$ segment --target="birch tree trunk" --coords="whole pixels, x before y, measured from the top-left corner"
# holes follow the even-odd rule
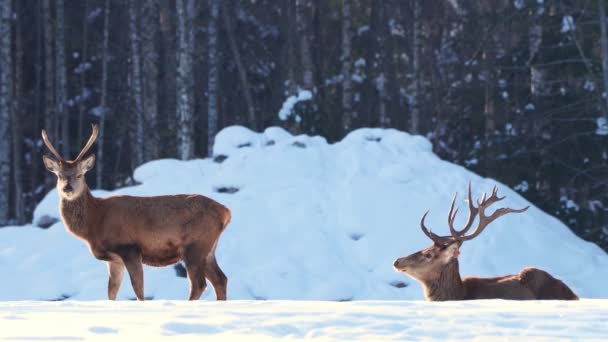
[[[81,61],[79,69],[80,75],[81,91],[80,95],[78,119],[77,136],[77,141],[82,143],[83,139],[83,128],[84,120],[86,109],[86,99],[88,96],[88,90],[86,86],[86,73],[88,69],[86,66],[88,62],[88,30],[89,0],[84,0],[85,2],[84,6],[83,25],[83,40],[82,44],[83,44],[81,56]]]
[[[0,0],[0,64],[2,67],[0,74],[0,226],[8,224],[10,216],[9,212],[10,208],[9,200],[11,181],[10,182],[11,146],[11,133],[10,129],[12,106],[12,74],[13,66],[12,61],[11,30],[12,8],[11,4],[12,0]]]
[[[34,108],[35,118],[31,128],[36,132],[40,132],[40,118],[44,118],[45,109],[44,111],[42,100],[44,95],[43,88],[44,79],[43,75],[44,55],[43,30],[44,21],[43,2],[38,0],[36,9],[39,20],[36,21],[36,26],[34,60],[35,79],[34,92],[34,98],[35,104]],[[31,162],[28,166],[27,179],[27,186],[31,189],[44,189],[44,187],[40,187],[42,166],[42,158],[32,158]],[[28,151],[34,155],[42,155],[44,147],[34,143]],[[32,208],[37,204],[35,196],[27,196],[27,208]],[[50,172],[44,172],[44,177],[50,177]],[[46,130],[49,134],[50,130]],[[44,178],[44,181],[49,178]]]
[[[160,70],[160,76],[159,93],[163,95],[162,99],[159,103],[159,120],[162,124],[162,131],[161,140],[163,148],[163,153],[171,155],[176,155],[176,145],[177,141],[174,137],[176,133],[176,95],[177,91],[176,78],[177,66],[176,45],[176,30],[175,5],[174,0],[159,0],[160,14],[159,12],[161,62],[159,66]]]
[[[55,86],[56,104],[56,113],[61,119],[61,152],[64,158],[70,158],[69,131],[69,112],[66,106],[67,98],[67,89],[65,57],[65,32],[64,27],[65,23],[64,16],[64,0],[55,0],[56,10],[55,52],[55,70],[56,82]]]
[[[485,79],[484,94],[484,105],[485,127],[485,135],[489,136],[495,133],[496,127],[496,121],[495,98],[494,94],[495,90],[495,82],[492,69],[494,64],[494,54],[493,47],[491,46],[486,48],[483,53],[484,57],[483,59]]]
[[[218,130],[218,89],[219,83],[218,56],[218,28],[219,0],[209,0],[209,10],[210,12],[208,26],[208,129],[207,133],[208,141],[207,154],[209,157],[213,156],[213,148],[215,136]]]
[[[159,138],[158,115],[158,100],[157,83],[159,75],[158,70],[158,66],[159,56],[156,41],[157,41],[159,21],[159,5],[157,0],[148,0],[141,2],[142,10],[141,20],[143,69],[143,111],[145,120],[146,142],[144,146],[144,159],[147,160],[157,159],[159,155],[159,147],[160,143]]]
[[[287,15],[287,24],[285,29],[287,32],[287,72],[287,92],[290,96],[296,94],[297,90],[297,84],[295,67],[297,64],[296,49],[297,33],[293,23],[295,20],[295,4],[293,0],[284,1],[284,9]]]
[[[12,167],[14,188],[14,205],[13,210],[15,219],[17,224],[21,224],[25,223],[24,199],[23,194],[23,173],[22,162],[23,154],[22,143],[23,135],[21,121],[24,111],[23,101],[24,99],[24,89],[23,62],[24,52],[23,29],[23,23],[21,18],[17,17],[15,24],[15,42],[15,83],[14,87],[15,91],[15,96],[13,100],[15,104],[11,110],[12,116],[11,122],[12,140],[12,155],[13,162]],[[22,2],[18,2],[16,6],[23,6]],[[16,13],[19,8],[15,8]]]
[[[414,0],[413,27],[413,49],[412,66],[414,77],[414,84],[411,104],[410,133],[415,134],[419,134],[420,110],[420,97],[422,93],[421,89],[422,79],[422,75],[420,69],[420,56],[422,49],[422,25],[421,6],[422,8],[421,0]]]
[[[258,121],[256,117],[254,104],[252,98],[248,79],[247,72],[241,59],[241,57],[235,37],[228,0],[221,1],[222,9],[221,7],[222,18],[225,26],[230,47],[237,69],[247,109],[247,122],[249,126],[254,129],[258,129]]]
[[[378,30],[377,17],[377,13],[380,3],[375,1],[370,4],[369,12],[366,17],[370,34],[362,37],[362,41],[364,45],[370,47],[361,53],[365,64],[358,67],[366,76],[363,81],[359,106],[361,109],[361,117],[363,125],[370,127],[377,124],[377,114],[374,107],[375,105],[377,94],[374,84],[376,70],[375,55],[378,50],[377,45],[376,33]]]
[[[548,86],[548,76],[547,71],[542,67],[543,61],[540,48],[543,42],[543,35],[542,14],[544,11],[541,12],[537,11],[533,14],[533,22],[528,31],[528,36],[529,58],[528,63],[530,66],[530,91],[533,96],[544,96],[550,90]]]
[[[59,133],[57,119],[55,111],[55,101],[54,84],[55,80],[54,73],[54,54],[53,35],[54,29],[50,4],[50,0],[43,0],[44,43],[45,79],[45,103],[44,107],[45,113],[45,128],[50,135],[50,139],[59,140]],[[47,173],[47,179],[51,180],[51,174]]]
[[[348,133],[352,128],[352,121],[353,117],[352,108],[352,81],[351,68],[352,64],[351,47],[351,40],[352,36],[351,29],[351,0],[342,0],[342,54],[341,58],[342,68],[342,128],[344,133]]]
[[[604,113],[608,112],[608,34],[606,24],[605,0],[598,0],[598,4],[600,23],[600,32],[601,34],[600,38],[602,65],[603,92],[602,96],[604,100],[605,109]],[[608,117],[605,117],[606,122],[608,125]]]
[[[194,154],[193,127],[193,102],[192,95],[193,87],[192,42],[193,32],[192,21],[189,19],[191,14],[189,11],[193,8],[193,0],[176,0],[177,12],[177,19],[178,23],[177,28],[178,41],[177,60],[177,102],[176,107],[178,125],[177,130],[177,147],[178,157],[183,160],[187,160],[192,158]]]
[[[309,36],[308,19],[306,15],[306,8],[311,6],[309,0],[296,0],[296,26],[300,44],[300,53],[302,69],[302,86],[308,90],[313,90],[313,67],[312,58],[310,50]]]
[[[492,23],[489,17],[491,11],[487,11],[482,22],[482,28],[490,33],[486,43],[483,48],[482,53],[482,74],[484,77],[484,104],[485,132],[485,137],[493,135],[496,129],[497,122],[496,117],[496,105],[495,101],[496,83],[495,72],[496,54],[496,50],[498,46],[498,39],[495,33],[491,31]]]
[[[388,34],[388,26],[386,22],[385,11],[385,4],[379,1],[377,14],[378,16],[378,29],[377,33],[378,55],[377,60],[379,73],[375,80],[375,84],[378,95],[378,118],[379,126],[384,128],[390,126],[390,120],[387,114],[386,105],[387,92],[386,88],[387,84],[385,72],[386,54],[386,41]]]
[[[134,168],[140,165],[145,161],[144,156],[144,130],[143,123],[142,100],[141,60],[139,30],[138,19],[139,21],[138,4],[137,0],[129,0],[129,25],[130,37],[132,70],[131,74],[133,111],[134,117],[132,121],[132,126],[130,131],[132,167]]]
[[[110,4],[109,0],[105,0],[104,13],[103,39],[102,48],[102,60],[101,65],[102,69],[101,80],[101,90],[99,124],[99,131],[97,143],[96,170],[96,184],[97,188],[103,188],[103,176],[105,164],[104,146],[105,140],[105,121],[108,110],[107,103],[107,90],[108,68],[108,59],[109,53],[108,49],[109,39],[109,28],[110,8]]]

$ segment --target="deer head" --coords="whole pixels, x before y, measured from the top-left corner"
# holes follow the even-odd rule
[[[493,189],[489,197],[484,193],[482,199],[477,201],[477,208],[473,203],[471,196],[471,184],[469,183],[467,203],[469,207],[469,214],[467,222],[463,228],[459,230],[454,228],[454,222],[459,208],[454,208],[456,199],[458,194],[456,193],[452,201],[448,216],[448,225],[451,235],[449,236],[439,236],[426,227],[424,222],[429,210],[422,217],[420,223],[421,229],[426,236],[433,241],[433,245],[411,255],[397,259],[394,263],[394,267],[398,271],[406,273],[418,280],[424,282],[433,280],[441,275],[443,270],[452,263],[456,263],[460,253],[459,249],[463,242],[474,239],[492,222],[503,215],[510,213],[520,213],[526,211],[528,207],[522,209],[500,208],[490,215],[486,217],[485,209],[491,205],[505,198],[503,197],[498,197],[496,185]],[[478,215],[479,219],[476,228],[472,234],[466,235]]]
[[[55,156],[56,160],[46,155],[43,155],[43,161],[46,168],[57,176],[57,188],[61,198],[69,200],[76,198],[82,194],[87,188],[84,176],[87,172],[93,168],[95,160],[95,155],[91,155],[83,160],[83,157],[96,140],[98,133],[98,129],[97,125],[92,125],[92,133],[88,141],[75,160],[65,160],[56,150],[50,142],[48,138],[45,130],[42,130],[42,137],[45,144],[52,154]]]

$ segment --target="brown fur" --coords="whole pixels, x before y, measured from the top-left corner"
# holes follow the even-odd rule
[[[94,257],[107,262],[109,275],[108,288],[108,298],[114,300],[121,284],[125,266],[129,273],[134,291],[139,300],[144,300],[143,264],[154,266],[167,266],[183,260],[190,283],[190,300],[199,299],[206,287],[206,278],[212,283],[218,300],[226,300],[227,279],[217,263],[215,256],[215,250],[220,236],[232,218],[229,209],[209,198],[199,195],[182,195],[149,197],[115,196],[104,198],[96,198],[90,192],[86,184],[84,176],[94,165],[94,155],[80,161],[86,147],[75,161],[54,160],[44,155],[43,160],[48,170],[56,174],[58,178],[57,187],[60,197],[60,213],[67,230],[86,242]],[[55,156],[61,158],[48,142],[43,132],[43,138]],[[87,146],[90,147],[96,135],[96,126]]]
[[[489,299],[534,300],[554,299],[569,300],[577,300],[578,296],[566,285],[560,280],[555,278],[541,269],[530,267],[525,268],[517,274],[491,278],[469,277],[461,278],[459,271],[458,257],[459,253],[459,243],[455,242],[447,246],[434,245],[409,256],[397,259],[394,264],[395,269],[408,274],[420,282],[424,289],[425,297],[430,301]]]
[[[522,300],[545,299],[577,300],[578,298],[569,287],[543,270],[531,267],[525,268],[517,274],[491,278],[466,277],[462,280],[459,271],[458,257],[462,243],[474,239],[492,222],[502,216],[512,213],[524,213],[529,207],[519,209],[499,208],[490,215],[486,215],[485,210],[491,205],[504,199],[497,194],[498,189],[495,185],[489,196],[484,193],[481,199],[474,202],[472,198],[471,182],[469,183],[467,200],[469,208],[469,218],[463,229],[457,230],[453,225],[458,209],[454,207],[457,195],[454,196],[448,215],[448,224],[451,236],[440,236],[432,232],[424,223],[428,210],[421,218],[420,225],[423,233],[434,242],[432,246],[405,257],[397,259],[394,263],[394,268],[398,271],[406,273],[421,283],[427,300],[434,301],[484,299],[505,299]],[[466,235],[474,222],[478,216],[478,225],[470,235]]]

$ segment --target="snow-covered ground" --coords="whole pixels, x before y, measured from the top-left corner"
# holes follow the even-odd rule
[[[305,339],[310,340],[369,341],[388,340],[411,341],[417,340],[468,341],[478,340],[549,341],[571,340],[584,341],[606,341],[608,334],[608,300],[583,300],[578,302],[550,301],[539,302],[489,301],[434,303],[419,301],[362,301],[345,303],[310,301],[253,301],[203,302],[161,301],[147,302],[112,302],[104,301],[82,302],[5,302],[0,304],[0,340],[97,340],[156,341],[160,339],[175,341],[190,340],[194,341],[223,340],[236,341]]]
[[[436,232],[447,233],[446,216],[453,192],[460,191],[459,203],[465,212],[464,191],[470,179],[476,196],[493,188],[494,180],[481,178],[462,167],[443,161],[434,155],[427,139],[394,130],[362,129],[352,132],[340,142],[330,145],[322,137],[294,136],[279,128],[268,128],[261,134],[237,126],[224,129],[217,136],[214,154],[228,156],[225,160],[200,159],[188,161],[157,160],[138,167],[133,177],[142,184],[110,192],[94,191],[97,196],[116,194],[151,195],[186,193],[206,194],[232,209],[232,222],[221,238],[217,253],[219,263],[229,278],[228,295],[229,300],[269,299],[350,301],[355,300],[410,300],[423,298],[420,286],[408,277],[393,270],[392,261],[431,244],[419,229],[419,220],[424,211],[431,209],[427,222]],[[608,256],[596,246],[578,238],[558,220],[533,206],[526,213],[508,215],[497,220],[478,238],[463,245],[461,257],[461,270],[464,275],[493,276],[516,272],[526,266],[540,267],[562,279],[582,298],[608,298]],[[44,300],[57,299],[100,300],[106,298],[107,271],[104,263],[94,259],[84,244],[66,232],[59,221],[46,231],[32,226],[0,228],[0,300]],[[145,295],[157,299],[185,299],[189,290],[186,279],[176,277],[174,267],[145,268]],[[36,209],[34,225],[44,216],[58,217],[57,191],[51,191]],[[525,198],[499,183],[499,194],[506,195],[502,205],[519,208],[529,205]],[[370,310],[391,310],[402,305],[413,310],[403,316],[416,315],[417,303],[370,305]],[[15,307],[70,308],[79,312],[75,304],[15,304]],[[133,298],[134,294],[126,277],[119,295],[120,299]],[[322,307],[350,308],[347,304],[301,304],[308,308]],[[280,308],[281,304],[240,303],[234,306],[275,305]],[[162,311],[164,303],[142,307]],[[203,299],[214,299],[213,290],[207,290]],[[134,308],[126,304],[111,304],[116,308]],[[587,301],[581,308],[597,305]],[[105,310],[91,303],[92,310]],[[461,211],[460,224],[467,218]],[[179,304],[194,310],[199,307]]]

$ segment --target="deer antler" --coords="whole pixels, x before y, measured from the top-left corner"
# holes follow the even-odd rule
[[[451,241],[451,238],[446,236],[440,236],[434,233],[429,229],[426,227],[424,221],[426,217],[430,210],[427,210],[423,216],[422,217],[420,223],[421,228],[425,235],[431,239],[431,240],[437,244],[442,245],[443,245]]]
[[[44,143],[53,155],[60,161],[65,161],[65,160],[56,150],[50,142],[46,133],[45,129],[42,130],[42,135],[43,141]]]
[[[79,161],[83,158],[86,153],[94,143],[98,135],[98,127],[96,124],[92,124],[92,133],[89,139],[86,144],[77,157],[74,161]]]
[[[96,124],[92,124],[92,133],[88,141],[77,157],[73,162],[80,161],[96,140],[98,133],[98,127]],[[56,150],[50,142],[47,135],[45,130],[43,128],[42,133],[42,137],[45,144],[50,151],[59,161],[66,162],[66,161]]]
[[[443,245],[453,241],[465,241],[470,240],[478,236],[491,222],[504,215],[510,213],[520,213],[527,210],[529,206],[521,209],[499,208],[489,216],[485,216],[485,209],[491,205],[506,198],[497,196],[497,186],[494,187],[489,198],[484,192],[481,201],[477,200],[477,207],[474,206],[471,193],[471,182],[469,182],[468,195],[467,201],[469,208],[469,216],[466,225],[460,230],[456,230],[453,225],[459,208],[454,209],[456,199],[458,194],[456,193],[452,201],[448,216],[448,225],[450,230],[451,236],[439,236],[426,227],[424,221],[429,211],[425,212],[420,222],[421,228],[425,235],[437,244]],[[479,223],[475,230],[471,235],[465,236],[465,235],[471,227],[477,215],[479,215]]]
[[[467,236],[462,235],[458,235],[457,239],[461,241],[466,241],[474,239],[476,237],[493,221],[502,216],[511,213],[522,213],[527,210],[530,206],[521,209],[501,208],[497,209],[490,216],[486,216],[485,213],[486,208],[495,203],[504,199],[504,197],[498,197],[498,190],[495,185],[489,198],[486,199],[486,194],[484,191],[481,201],[477,200],[477,204],[479,212],[479,222],[476,229],[471,235]]]
[[[481,201],[477,200],[478,207],[476,210],[479,216],[479,222],[474,232],[470,235],[466,236],[464,235],[469,228],[472,221],[471,216],[466,228],[459,232],[457,232],[450,226],[451,233],[454,240],[463,241],[471,240],[478,236],[491,222],[504,215],[510,213],[518,213],[525,212],[530,206],[520,209],[504,208],[500,208],[495,211],[489,216],[485,216],[485,209],[495,203],[504,199],[505,197],[499,197],[497,194],[497,188],[495,185],[489,198],[484,191]],[[469,190],[469,206],[472,207],[470,195],[470,187]],[[455,214],[451,222],[455,217]]]
[[[454,229],[453,225],[458,209],[454,210],[454,206],[456,198],[458,194],[457,192],[453,198],[448,216],[448,225],[452,236],[459,235],[464,235],[470,228],[478,213],[478,208],[473,205],[472,197],[471,192],[471,182],[469,182],[468,192],[468,196],[467,200],[469,208],[469,215],[468,220],[464,228],[458,230]]]

